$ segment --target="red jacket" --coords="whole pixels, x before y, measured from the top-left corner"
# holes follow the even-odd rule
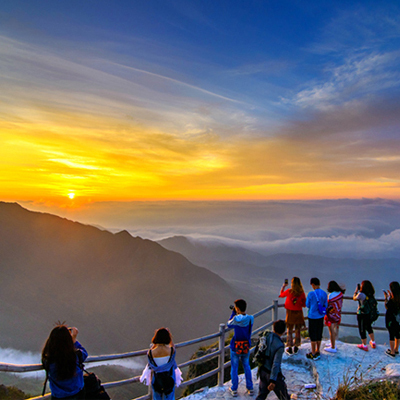
[[[304,306],[305,308],[306,302],[306,297],[304,291],[301,295],[295,296],[291,293],[291,289],[288,289],[284,291],[281,288],[281,291],[279,297],[286,297],[285,304],[285,308],[289,310],[297,311],[301,311]]]

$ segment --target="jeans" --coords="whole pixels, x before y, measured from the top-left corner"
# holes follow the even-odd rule
[[[173,391],[167,395],[164,395],[155,391],[153,387],[152,395],[153,393],[153,400],[175,400],[175,386],[173,390]]]
[[[244,354],[238,354],[231,349],[230,356],[231,354],[231,375],[232,385],[231,389],[236,391],[238,388],[238,374],[239,360],[241,361],[244,369],[246,381],[246,388],[249,390],[253,390],[252,374],[249,361],[250,353]]]

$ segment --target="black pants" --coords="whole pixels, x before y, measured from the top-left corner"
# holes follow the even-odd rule
[[[359,332],[361,339],[365,339],[367,338],[367,334],[366,334],[368,331],[368,334],[372,334],[373,332],[372,326],[369,314],[358,314],[357,317]]]
[[[270,373],[265,370],[261,369],[260,373],[259,392],[256,400],[265,400],[269,393],[268,387],[270,383]],[[276,381],[274,391],[279,400],[289,400],[289,396],[288,394],[287,387],[284,376],[280,373],[279,373]]]

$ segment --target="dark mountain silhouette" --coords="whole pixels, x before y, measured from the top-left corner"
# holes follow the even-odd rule
[[[180,254],[167,250],[155,242],[131,236],[126,230],[115,234],[52,215],[28,211],[17,204],[0,202],[0,347],[10,347],[26,350],[40,351],[55,321],[61,320],[78,327],[80,331],[79,338],[92,354],[130,351],[147,347],[156,328],[167,325],[174,335],[175,341],[181,341],[217,331],[219,323],[227,319],[227,306],[240,295],[219,276],[204,268],[195,266]]]

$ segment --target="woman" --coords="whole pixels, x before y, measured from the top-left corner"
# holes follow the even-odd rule
[[[343,302],[343,295],[345,291],[338,285],[336,281],[330,281],[328,284],[327,290],[329,294],[328,297],[328,305],[324,319],[325,323],[329,330],[330,336],[331,345],[324,348],[324,350],[331,353],[337,353],[336,343],[336,339],[338,338],[339,329],[339,325],[341,321],[341,313]]]
[[[305,307],[306,302],[306,298],[302,284],[298,277],[293,277],[291,283],[291,288],[286,290],[285,289],[287,285],[287,280],[283,285],[280,292],[279,297],[286,297],[285,303],[287,331],[287,347],[285,351],[290,355],[296,354],[298,352],[298,348],[301,344],[301,329],[305,324],[302,308]],[[295,340],[293,349],[292,350],[293,343],[292,334],[294,329],[295,331]]]
[[[375,291],[373,286],[371,282],[367,280],[363,280],[360,287],[359,283],[356,288],[355,292],[353,296],[353,300],[358,301],[359,305],[357,311],[357,316],[358,326],[362,344],[356,346],[362,350],[368,351],[367,340],[366,332],[368,332],[370,339],[370,344],[371,348],[375,349],[376,345],[374,337],[374,333],[372,328],[372,324],[369,313],[365,313],[363,308],[368,298],[374,297]]]
[[[78,333],[78,329],[74,327],[70,328],[62,324],[55,327],[51,332],[46,342],[42,352],[42,363],[46,371],[50,386],[51,394],[53,399],[83,399],[85,396],[82,364],[89,354],[76,339]]]
[[[175,350],[171,335],[168,329],[164,328],[156,330],[154,337],[152,339],[152,345],[148,353],[148,363],[140,378],[141,383],[145,380],[147,385],[152,384],[153,394],[153,400],[159,400],[163,399],[168,400],[175,399],[175,386],[179,386],[182,380],[182,375],[180,370],[177,366],[175,359]],[[153,376],[151,380],[151,372],[153,372]]]
[[[387,355],[393,358],[399,353],[400,326],[400,286],[398,282],[394,281],[389,284],[390,290],[384,291],[386,312],[385,323],[386,321],[386,327],[389,331],[390,347],[386,352]]]

